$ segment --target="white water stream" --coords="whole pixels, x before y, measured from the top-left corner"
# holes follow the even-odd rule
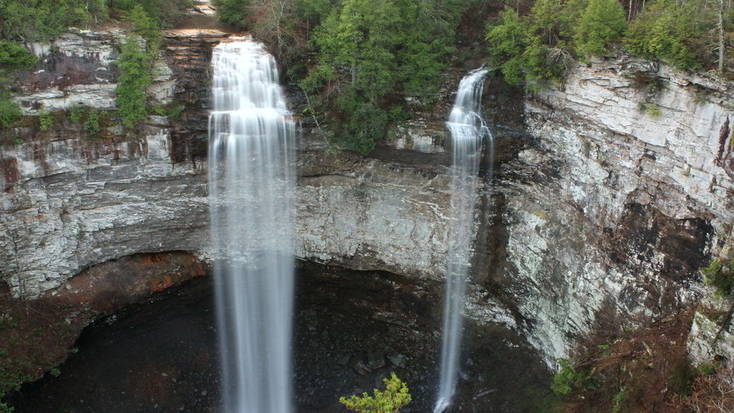
[[[459,368],[459,362],[462,340],[463,312],[467,279],[469,275],[472,241],[474,233],[474,211],[477,198],[478,173],[482,154],[482,139],[487,136],[491,151],[492,136],[481,116],[481,97],[487,70],[480,68],[469,73],[461,80],[454,105],[446,124],[451,136],[453,160],[451,170],[451,205],[452,225],[449,231],[448,269],[444,295],[443,334],[442,338],[439,393],[434,409],[434,413],[444,412],[451,404],[456,390]]]
[[[285,97],[278,81],[278,72],[275,60],[262,45],[246,38],[240,38],[218,44],[213,53],[213,107],[209,121],[209,192],[211,231],[213,246],[218,328],[222,371],[223,411],[227,413],[286,413],[292,411],[291,360],[294,254],[294,162],[295,124],[287,109]]]

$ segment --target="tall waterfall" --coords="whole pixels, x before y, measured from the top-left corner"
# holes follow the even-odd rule
[[[474,207],[477,200],[477,188],[479,167],[482,154],[482,140],[485,135],[492,146],[492,136],[481,116],[480,103],[487,70],[480,68],[469,73],[461,80],[454,105],[446,124],[451,136],[453,159],[451,170],[451,207],[452,225],[449,232],[448,269],[444,297],[443,332],[442,338],[439,393],[434,409],[434,413],[443,412],[450,406],[455,393],[459,369],[459,358],[462,339],[463,312],[465,297],[466,282],[469,272],[474,222]]]
[[[294,158],[295,126],[278,80],[278,73],[275,61],[262,45],[246,38],[236,38],[215,47],[213,54],[213,108],[209,120],[209,193],[211,233],[214,253],[215,288],[222,369],[223,411],[227,413],[283,413],[291,411],[291,343],[294,258]]]

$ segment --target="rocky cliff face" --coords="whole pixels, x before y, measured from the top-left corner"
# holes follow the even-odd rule
[[[697,269],[708,262],[709,253],[719,247],[720,235],[715,235],[733,220],[731,150],[729,125],[731,86],[705,78],[679,74],[646,62],[623,59],[576,67],[563,87],[529,97],[526,102],[526,122],[534,141],[518,152],[517,158],[500,166],[507,173],[497,185],[504,201],[501,219],[506,238],[502,251],[506,258],[504,270],[493,279],[527,322],[528,337],[551,358],[567,357],[576,339],[596,328],[616,328],[673,313],[696,299],[700,284]]]
[[[508,101],[500,89],[487,89],[488,116],[495,120],[497,157],[493,183],[485,187],[478,217],[475,272],[467,310],[473,318],[501,320],[519,327],[549,361],[566,356],[576,339],[593,329],[671,313],[697,297],[697,269],[718,245],[717,231],[734,218],[727,102],[733,92],[716,82],[625,60],[576,67],[564,87],[528,98],[524,111],[516,99],[502,111],[491,103]],[[206,124],[210,47],[228,35],[212,30],[168,32],[153,91],[161,103],[179,103],[186,108],[179,120],[153,116],[133,135],[108,122],[101,137],[94,138],[62,119],[45,133],[32,125],[16,130],[24,143],[4,143],[0,157],[0,277],[17,297],[51,296],[87,267],[139,253],[186,251],[205,259],[209,243],[206,189]],[[360,269],[384,270],[419,278],[441,279],[444,274],[448,220],[447,150],[441,135],[441,122],[448,110],[438,110],[395,128],[393,142],[376,150],[370,158],[331,151],[304,127],[299,156],[298,257]],[[115,32],[73,33],[56,41],[53,48],[39,46],[45,70],[26,76],[18,98],[29,116],[43,107],[60,113],[77,101],[101,110],[112,110],[116,74],[113,62]],[[504,127],[517,127],[526,121],[529,134]],[[452,87],[448,87],[442,101],[450,106]],[[498,301],[513,313],[514,319],[501,310]]]
[[[1,199],[0,259],[5,263],[0,270],[0,278],[9,285],[15,296],[38,297],[60,287],[84,268],[137,253],[188,250],[206,258],[209,244],[205,161],[208,97],[209,59],[212,46],[228,35],[212,30],[168,31],[159,67],[170,77],[158,79],[153,87],[157,92],[167,86],[166,99],[187,106],[183,116],[175,121],[154,115],[134,133],[121,130],[111,123],[101,136],[91,137],[63,120],[44,133],[34,126],[20,130],[25,142],[5,144],[0,161],[5,171]],[[330,153],[318,142],[306,137],[302,141],[299,187],[298,254],[303,258],[345,265],[360,269],[379,269],[435,279],[442,277],[446,232],[446,177],[442,165],[416,165],[387,160],[368,160],[348,154]],[[51,81],[43,93],[62,96],[58,104],[41,96],[38,88],[24,87],[18,100],[26,105],[29,115],[43,107],[60,113],[78,101],[99,110],[113,109],[114,95],[94,100],[78,95],[77,90],[114,90],[116,74],[111,66],[116,32],[70,35],[73,41],[58,40],[44,61],[55,62],[82,57],[84,64],[54,66],[49,62],[47,69],[55,79],[78,79],[78,83]],[[92,73],[110,73],[97,79]]]

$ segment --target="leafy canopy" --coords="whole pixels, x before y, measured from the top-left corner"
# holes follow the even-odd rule
[[[551,25],[545,18],[542,11],[534,8],[530,14],[536,18],[526,19],[521,18],[514,9],[506,8],[500,13],[497,23],[488,25],[486,39],[489,46],[489,54],[491,63],[499,68],[505,79],[509,84],[516,85],[524,84],[528,89],[538,89],[547,83],[558,80],[562,77],[565,67],[564,57],[566,52],[559,46],[565,39],[563,35],[568,31],[562,26]],[[549,6],[549,2],[538,3],[539,7],[550,7],[557,11],[562,9]],[[544,38],[556,46],[544,42]]]
[[[299,83],[308,93],[320,95],[321,108],[329,111],[335,124],[340,125],[337,141],[344,146],[365,154],[372,150],[376,141],[384,137],[389,123],[400,110],[390,110],[394,105],[400,106],[405,96],[428,97],[440,86],[439,76],[446,68],[453,44],[453,37],[460,13],[436,1],[417,2],[410,0],[342,0],[321,22],[312,35],[311,44],[317,52],[316,64],[311,67],[306,78]],[[309,1],[309,10],[319,18],[326,9],[327,1]]]
[[[623,37],[626,27],[625,13],[621,5],[618,0],[590,0],[579,20],[574,37],[576,49],[579,55],[587,57],[590,56],[603,56],[607,54],[608,47],[612,44],[619,42]]]
[[[635,21],[631,24],[625,40],[625,47],[632,53],[641,57],[653,59],[659,59],[680,69],[686,70],[700,68],[706,60],[706,51],[710,49],[706,44],[706,36],[713,28],[713,18],[705,18],[706,9],[701,7],[694,2],[686,2],[682,3],[672,0],[659,0],[645,8]]]
[[[107,6],[105,0],[0,0],[0,32],[4,38],[12,40],[27,41],[44,41],[65,31],[69,27],[84,27],[107,18]]]
[[[248,13],[248,9],[250,5],[250,0],[215,0],[214,3],[217,8],[217,16],[222,22],[239,30],[244,29],[245,25],[245,18]]]

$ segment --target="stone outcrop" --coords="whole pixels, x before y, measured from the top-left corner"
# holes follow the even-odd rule
[[[0,260],[7,263],[0,268],[0,277],[17,296],[36,297],[58,288],[84,268],[133,254],[172,251],[190,251],[206,258],[209,245],[206,188],[206,145],[208,98],[209,63],[212,46],[229,35],[215,30],[173,30],[166,33],[160,66],[168,66],[176,81],[162,80],[155,85],[169,84],[173,101],[186,106],[181,118],[174,121],[154,115],[132,136],[125,136],[121,130],[109,132],[105,140],[88,137],[63,122],[47,133],[29,129],[27,143],[5,145],[1,159],[4,172],[0,207]],[[359,269],[376,269],[435,279],[442,278],[446,233],[445,212],[447,203],[445,167],[439,163],[407,164],[398,160],[366,159],[346,153],[333,153],[306,132],[300,150],[298,256]],[[108,66],[111,53],[98,52],[111,45],[112,36],[89,35],[91,43],[84,69],[96,71]],[[52,61],[76,53],[76,43],[59,43],[47,60]],[[58,78],[70,77],[60,66],[53,73]],[[99,81],[114,88],[115,76]],[[19,101],[32,99],[21,93]],[[79,75],[86,82],[93,78]]]
[[[505,266],[491,277],[492,284],[505,290],[503,295],[525,320],[529,339],[547,354],[549,361],[567,356],[576,340],[596,328],[610,329],[668,315],[697,300],[699,288],[698,268],[707,263],[710,252],[718,246],[717,230],[733,220],[732,193],[734,186],[727,163],[731,156],[728,130],[730,86],[707,78],[678,74],[665,67],[628,59],[577,66],[562,87],[533,95],[526,100],[526,123],[532,139],[512,160],[501,165],[497,192],[502,199],[501,226],[507,242],[500,244]]]

